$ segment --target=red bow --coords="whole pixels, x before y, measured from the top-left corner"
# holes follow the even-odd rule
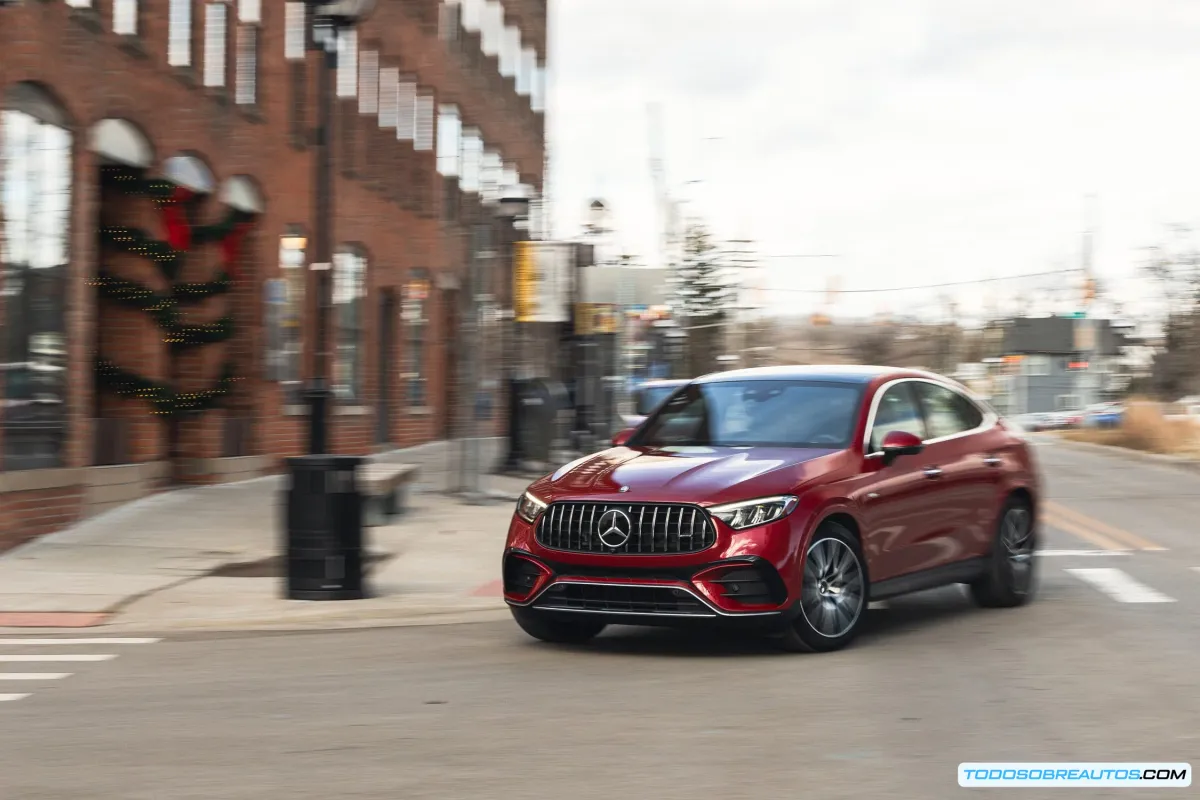
[[[168,244],[176,251],[188,251],[191,247],[191,227],[187,220],[183,204],[191,200],[195,196],[192,191],[183,187],[176,187],[170,199],[163,202],[162,215]]]

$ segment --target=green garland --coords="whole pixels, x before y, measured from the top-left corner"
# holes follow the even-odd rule
[[[231,361],[225,363],[218,381],[212,388],[196,392],[176,393],[168,387],[122,369],[108,360],[101,358],[96,361],[95,371],[98,384],[124,397],[135,397],[145,400],[152,405],[154,414],[165,416],[203,412],[217,407],[222,399],[231,394],[236,379]]]
[[[182,254],[163,242],[149,238],[144,232],[136,228],[120,226],[101,227],[100,234],[101,242],[119,250],[152,260],[173,284],[182,266]]]
[[[158,292],[141,283],[118,278],[103,270],[92,283],[102,295],[118,303],[150,314],[167,335],[164,340],[174,350],[227,341],[234,334],[234,320],[228,315],[212,323],[186,324],[181,321],[180,304],[197,302],[231,291],[233,278],[224,267],[214,280],[195,283],[176,283],[185,254],[133,227],[109,226],[100,229],[101,242],[113,248],[144,257],[154,262],[171,285],[168,292]],[[217,407],[222,399],[232,393],[235,377],[232,362],[225,363],[218,381],[212,388],[198,392],[181,393],[118,367],[115,363],[98,356],[95,367],[98,384],[124,397],[135,397],[148,401],[156,415],[195,414]],[[128,195],[147,197],[160,206],[177,202],[179,187],[170,181],[147,178],[138,171],[122,167],[104,167],[101,181]],[[220,242],[235,231],[236,226],[252,219],[254,215],[231,208],[222,220],[214,224],[191,227],[190,239],[193,246]]]
[[[160,204],[172,201],[179,187],[170,181],[148,178],[136,171],[126,167],[110,166],[102,169],[102,182],[116,188],[124,194],[148,198]],[[215,223],[192,227],[191,238],[193,245],[203,245],[221,241],[232,232],[237,225],[250,221],[254,218],[253,214],[229,207],[223,219]],[[150,244],[153,240],[145,239]]]

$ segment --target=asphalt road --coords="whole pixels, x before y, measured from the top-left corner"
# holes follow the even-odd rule
[[[1200,572],[1194,520],[1200,519],[1200,477],[1046,446],[1038,449],[1056,506],[1047,535],[1038,602],[1017,611],[979,611],[955,588],[902,599],[869,614],[867,629],[853,648],[825,656],[780,655],[748,641],[615,628],[586,648],[558,648],[533,642],[508,623],[321,633],[171,637],[155,642],[34,643],[23,636],[0,640],[0,673],[53,672],[57,678],[0,681],[0,693],[29,695],[0,705],[0,797],[4,800],[251,800],[568,797],[572,798],[941,798],[971,793],[957,786],[956,767],[962,761],[1188,761],[1200,766]],[[5,656],[110,655],[112,659],[38,663]],[[1130,790],[1084,791],[1087,797],[1126,797]],[[1062,792],[1009,790],[1025,797],[1060,797]],[[1106,569],[1103,579],[1070,569]],[[1191,795],[1196,788],[1147,793]]]

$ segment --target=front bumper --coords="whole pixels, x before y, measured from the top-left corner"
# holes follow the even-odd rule
[[[798,595],[798,587],[790,586],[785,576],[793,573],[792,527],[788,519],[746,532],[718,531],[717,544],[699,553],[622,556],[552,550],[539,545],[531,525],[514,516],[504,557],[504,599],[512,607],[561,619],[595,618],[611,624],[669,626],[716,625],[767,631],[786,626],[794,616],[792,598]]]

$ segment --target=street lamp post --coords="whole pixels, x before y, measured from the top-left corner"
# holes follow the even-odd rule
[[[375,0],[306,0],[312,19],[312,44],[323,52],[318,74],[317,99],[318,117],[315,139],[316,155],[314,159],[314,260],[311,268],[317,272],[318,308],[316,327],[315,369],[306,394],[309,413],[309,453],[315,456],[329,451],[329,408],[332,397],[330,386],[330,353],[328,327],[332,304],[332,284],[333,164],[331,146],[334,105],[334,82],[338,64],[339,34],[367,16],[374,7]]]
[[[309,455],[287,459],[290,473],[283,506],[284,520],[285,597],[295,600],[320,601],[362,599],[367,593],[364,578],[362,498],[357,485],[356,473],[361,457],[329,455],[330,362],[328,329],[332,297],[332,241],[333,189],[331,133],[334,104],[334,77],[338,64],[339,32],[352,27],[372,9],[375,0],[341,0],[337,2],[304,1],[312,17],[311,45],[323,51],[318,73],[318,117],[314,140],[314,259],[311,268],[317,272],[318,303],[315,370],[305,393],[309,409]]]
[[[506,382],[509,393],[506,454],[500,471],[511,474],[520,471],[524,449],[520,441],[518,383],[520,369],[524,354],[522,343],[522,323],[517,320],[513,271],[514,267],[515,239],[507,234],[517,220],[528,219],[530,202],[528,198],[519,195],[501,198],[495,215],[505,222],[506,237],[504,243],[505,273],[508,277],[510,297],[512,301],[511,334],[506,340],[509,352],[503,361],[506,372]]]

